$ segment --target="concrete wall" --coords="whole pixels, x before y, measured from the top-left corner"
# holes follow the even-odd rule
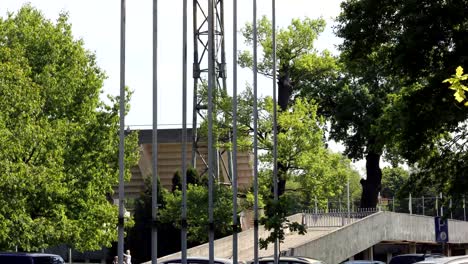
[[[251,260],[251,254],[253,257],[253,252],[254,240],[253,242],[254,229],[250,229],[238,233],[238,252],[240,260]],[[228,236],[223,238],[215,240],[214,247],[215,256],[219,258],[232,258],[233,253],[232,248],[232,236]],[[208,256],[209,252],[208,242],[199,246],[188,249],[187,254],[189,256]],[[158,257],[158,262],[181,257],[181,253],[179,252],[159,258]],[[302,219],[302,214],[297,214],[287,218],[293,222],[297,222],[301,223]],[[259,229],[259,238],[266,238],[270,232],[265,230],[262,226]],[[268,251],[264,251],[259,253],[260,256],[271,255],[271,246]],[[249,256],[241,259],[241,255],[245,256],[247,255]],[[245,252],[251,253],[246,255]]]
[[[305,256],[324,261],[329,264],[337,264],[383,241],[401,241],[427,243],[435,243],[434,217],[412,215],[388,212],[378,212],[351,224],[334,230],[323,230],[309,229],[307,235],[288,234],[284,242],[281,246],[281,250],[296,256]],[[449,243],[458,244],[468,244],[468,222],[449,220]],[[253,228],[238,234],[239,259],[247,261],[253,259]],[[232,235],[215,241],[215,257],[232,258]],[[188,250],[188,256],[208,256],[208,243]],[[269,256],[274,254],[270,246],[268,250],[259,251],[259,256]],[[180,257],[180,252],[158,259],[160,261]],[[297,214],[290,217],[291,221],[302,222],[302,214]],[[269,233],[260,227],[259,232],[259,237],[266,237]]]
[[[327,235],[296,247],[293,251],[295,255],[311,257],[322,260],[329,264],[339,263],[356,254],[382,241],[407,241],[431,243],[435,243],[434,221],[434,217],[412,215],[388,212],[380,212],[362,219],[352,224],[334,231]],[[449,220],[449,243],[468,243],[468,222]]]
[[[350,225],[343,227],[332,232],[327,235],[299,246],[294,249],[294,254],[300,256],[305,256],[324,261],[330,264],[339,263],[353,255],[360,252],[381,241],[384,236],[385,231],[382,228],[382,220],[386,220],[382,217],[381,218],[382,213],[378,213],[357,221]]]

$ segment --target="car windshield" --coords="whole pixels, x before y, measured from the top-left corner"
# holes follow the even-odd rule
[[[43,256],[39,257],[34,257],[34,264],[62,264],[64,263],[62,259],[58,257],[48,256]]]

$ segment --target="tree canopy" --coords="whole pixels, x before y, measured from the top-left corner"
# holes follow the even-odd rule
[[[327,51],[320,53],[314,48],[314,42],[325,27],[325,21],[322,19],[314,19],[306,18],[302,20],[293,19],[290,26],[283,29],[279,29],[277,33],[278,99],[279,112],[287,111],[294,101],[296,97],[303,88],[310,85],[321,83],[336,66],[334,57]],[[257,22],[258,42],[261,54],[259,57],[258,72],[268,77],[272,77],[272,42],[271,38],[272,32],[272,24],[265,16]],[[278,171],[279,183],[278,189],[279,195],[284,193],[286,186],[286,178],[287,164],[284,164],[281,157],[278,161]],[[252,54],[248,51],[243,51],[239,57],[240,66],[252,68]],[[251,24],[247,24],[242,31],[246,44],[251,46],[253,37],[252,32],[253,28]],[[288,133],[282,130],[281,125],[278,128],[279,133]]]
[[[461,135],[460,132],[467,117],[468,111],[455,103],[449,90],[443,87],[442,81],[447,78],[457,65],[466,66],[468,55],[466,47],[468,31],[466,26],[468,22],[465,15],[468,8],[466,1],[461,0],[451,1],[403,1],[349,0],[342,3],[342,12],[338,20],[337,35],[344,38],[341,49],[346,60],[361,70],[360,76],[364,76],[373,60],[378,62],[379,70],[374,75],[378,85],[370,91],[377,94],[381,86],[389,86],[387,92],[381,94],[381,100],[387,101],[372,131],[381,136],[388,152],[403,159],[416,166],[415,173],[428,180],[433,177],[443,186],[463,173],[457,169],[456,176],[447,174],[430,176],[434,171],[444,172],[437,167],[448,166],[455,168],[462,166],[457,160],[461,161],[458,156],[466,152],[461,148],[453,149]]]
[[[117,239],[117,219],[118,209],[108,198],[113,192],[113,188],[118,182],[118,98],[111,98],[111,104],[104,104],[100,99],[105,73],[97,66],[95,55],[84,48],[82,40],[74,40],[67,14],[61,14],[55,23],[46,18],[37,10],[27,4],[16,13],[0,19],[0,198],[3,202],[0,208],[0,249],[10,250],[17,246],[24,250],[36,250],[59,244],[66,244],[79,250],[97,250]],[[136,163],[138,157],[136,133],[126,136],[126,178],[130,176],[129,166]]]

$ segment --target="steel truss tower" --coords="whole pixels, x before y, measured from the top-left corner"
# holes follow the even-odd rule
[[[207,113],[207,104],[199,96],[207,85],[209,60],[208,51],[209,47],[208,42],[208,16],[209,12],[208,7],[208,1],[213,1],[214,15],[214,62],[216,79],[213,94],[215,99],[222,93],[227,94],[227,87],[226,83],[227,73],[226,67],[225,44],[224,11],[224,0],[193,0],[193,43],[194,47],[193,68],[193,73],[194,83],[193,92],[192,149],[192,158],[191,163],[192,167],[196,168],[196,161],[199,156],[206,167],[202,174],[208,171],[208,167],[207,158],[203,156],[199,150],[199,133],[197,133],[197,123],[199,117],[206,121]],[[232,171],[231,156],[230,152],[227,153],[227,161],[224,160],[222,156],[225,150],[215,149],[213,168],[215,177],[219,177],[219,171],[221,167],[227,174],[228,179],[231,180]],[[219,115],[215,104],[213,113],[216,120],[223,117]],[[217,137],[214,142],[218,142]]]

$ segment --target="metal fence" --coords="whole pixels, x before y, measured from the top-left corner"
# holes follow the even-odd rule
[[[303,223],[307,228],[316,227],[339,227],[356,221],[379,211],[389,211],[394,212],[428,216],[443,216],[450,219],[467,221],[466,202],[465,197],[456,199],[445,198],[440,194],[436,196],[429,196],[413,197],[410,195],[406,198],[391,198],[379,197],[377,207],[375,208],[359,208],[359,200],[346,202],[343,200],[327,200],[325,208],[320,208],[315,202],[315,209],[302,210],[303,216]]]
[[[465,198],[451,199],[453,198],[445,198],[440,194],[437,196],[430,196],[412,197],[411,195],[406,198],[379,198],[378,206],[381,210],[404,213],[429,216],[444,216],[451,219],[467,221],[466,202]]]
[[[303,210],[303,218],[302,222],[307,228],[316,227],[339,227],[351,223],[368,216],[379,211],[377,208],[358,208],[357,210],[351,211],[335,209],[323,210]]]

